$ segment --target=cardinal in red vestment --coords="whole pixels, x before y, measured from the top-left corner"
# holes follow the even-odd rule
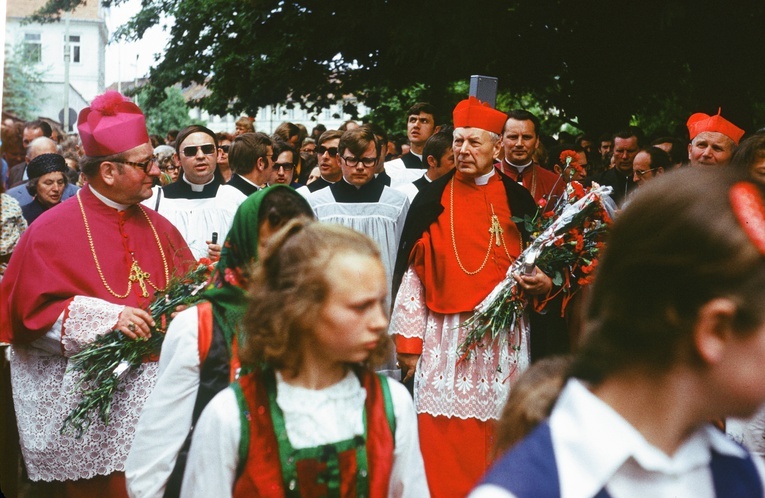
[[[506,338],[480,349],[469,359],[460,358],[458,350],[468,331],[460,325],[471,316],[472,311],[505,276],[510,264],[520,253],[527,236],[522,226],[517,226],[510,217],[534,214],[536,207],[533,198],[525,188],[498,171],[493,165],[501,146],[500,135],[507,116],[472,98],[457,104],[453,114],[455,170],[435,181],[415,198],[406,222],[394,273],[394,286],[397,290],[390,330],[395,337],[399,361],[407,377],[414,377],[414,391],[421,445],[429,487],[433,497],[465,496],[489,466],[493,445],[493,423],[499,416],[514,378],[528,366],[528,327],[524,324],[507,334]],[[548,294],[552,286],[550,278],[537,269],[533,275],[517,277],[520,287],[532,295]]]

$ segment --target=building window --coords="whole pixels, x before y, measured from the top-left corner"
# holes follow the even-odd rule
[[[81,56],[80,35],[69,35],[70,63],[81,63]],[[64,60],[66,60],[66,53],[64,53]],[[66,50],[66,43],[64,47],[64,50]],[[66,34],[65,36],[65,44],[66,42]]]
[[[42,45],[41,42],[41,34],[37,33],[25,33],[24,38],[24,59],[32,63],[37,63],[41,62]]]

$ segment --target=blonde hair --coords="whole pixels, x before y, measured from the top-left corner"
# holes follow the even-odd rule
[[[378,245],[365,235],[340,225],[318,223],[305,219],[294,219],[289,222],[269,240],[260,260],[253,269],[250,288],[250,304],[245,320],[245,338],[238,354],[243,364],[256,365],[265,363],[278,370],[287,370],[294,375],[298,373],[303,360],[302,355],[305,338],[314,328],[331,290],[327,272],[333,258],[356,254],[374,258],[382,265]],[[391,346],[389,337],[386,333],[365,363],[369,367],[382,363],[387,357]]]

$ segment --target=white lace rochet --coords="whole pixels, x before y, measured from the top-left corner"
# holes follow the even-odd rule
[[[96,419],[79,441],[71,435],[61,435],[60,430],[64,420],[81,399],[76,387],[81,374],[67,371],[68,359],[98,336],[111,331],[124,307],[94,298],[76,296],[69,304],[67,317],[64,321],[61,339],[61,354],[52,354],[31,344],[11,347],[11,379],[21,445],[30,480],[56,481],[85,479],[122,470],[133,440],[135,426],[143,406],[156,381],[157,362],[147,363],[126,377],[124,390],[116,394],[112,405],[110,422],[108,427]]]
[[[528,326],[525,320],[517,326],[515,331],[487,346],[477,348],[472,358],[459,361],[458,349],[467,334],[467,329],[458,326],[470,317],[470,313],[448,315],[432,312],[426,307],[422,283],[411,266],[404,276],[396,298],[390,329],[390,334],[398,334],[406,338],[418,338],[423,340],[423,349],[415,374],[415,404],[418,413],[425,413],[435,416],[457,417],[462,419],[475,418],[483,421],[499,418],[513,381],[529,364]]]

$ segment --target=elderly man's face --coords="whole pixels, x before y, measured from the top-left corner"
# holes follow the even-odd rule
[[[200,185],[209,182],[213,177],[216,168],[217,152],[214,139],[206,133],[202,132],[195,132],[186,137],[179,147],[180,152],[179,157],[185,178],[191,183]]]
[[[633,162],[633,181],[639,186],[643,186],[648,182],[653,180],[657,176],[663,173],[664,169],[660,167],[655,169],[652,165],[651,156],[646,152],[639,152],[636,156]]]
[[[490,172],[493,167],[493,161],[498,156],[501,145],[501,140],[494,141],[490,132],[479,128],[466,127],[455,129],[454,133],[453,148],[457,170],[464,175],[473,178],[484,175]]]
[[[730,162],[735,144],[731,139],[722,133],[714,132],[702,132],[695,137],[689,145],[689,158],[692,165],[724,165]]]
[[[153,147],[148,143],[129,150],[122,154],[126,163],[114,162],[120,167],[114,177],[110,190],[111,199],[122,204],[133,205],[151,197],[154,179],[160,175],[160,170],[156,161],[149,162],[154,156]],[[134,165],[140,163],[146,163],[146,169]]]
[[[618,170],[624,173],[628,173],[632,174],[632,170],[633,160],[639,151],[638,140],[636,136],[632,136],[628,138],[624,138],[616,137],[614,140],[614,150],[613,154],[614,162],[614,167]]]

